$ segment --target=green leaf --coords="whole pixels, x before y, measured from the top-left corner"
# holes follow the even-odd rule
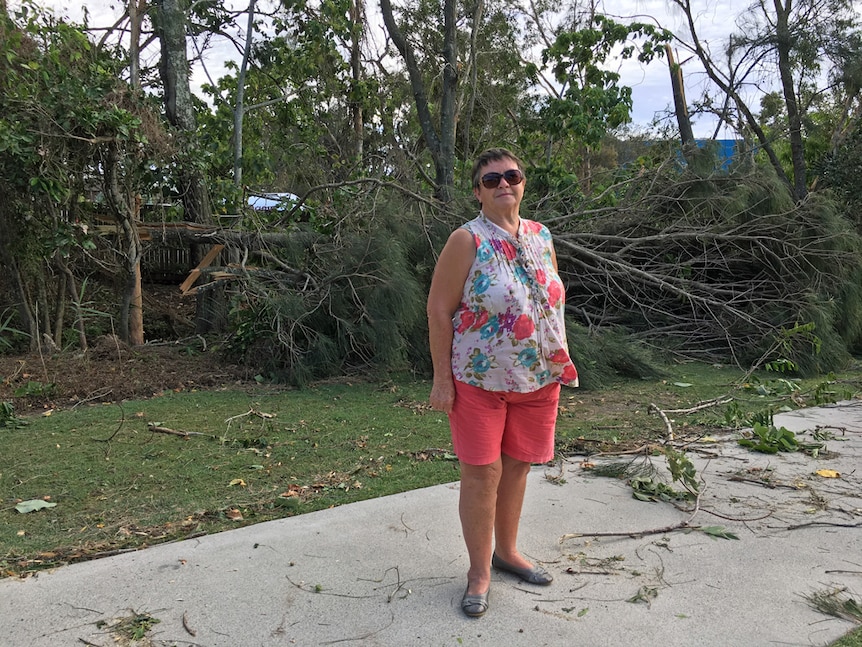
[[[737,535],[727,530],[721,526],[708,526],[700,528],[700,530],[711,537],[716,538],[738,540],[739,538]]]
[[[29,500],[18,503],[15,508],[20,513],[27,513],[47,508],[55,507],[57,504],[53,502],[50,502],[39,499]]]

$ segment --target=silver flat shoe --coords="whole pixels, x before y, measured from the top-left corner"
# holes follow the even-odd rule
[[[508,563],[500,558],[494,553],[492,557],[492,567],[517,575],[523,580],[529,583],[545,586],[550,585],[553,580],[553,576],[541,566],[534,566],[530,568],[520,568]]]
[[[490,587],[484,594],[468,595],[467,587],[461,601],[461,607],[463,612],[470,617],[480,617],[485,614],[489,607],[489,599]]]

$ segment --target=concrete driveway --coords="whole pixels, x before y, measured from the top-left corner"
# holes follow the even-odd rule
[[[556,575],[551,587],[531,586],[506,573],[494,573],[488,614],[479,620],[465,617],[458,608],[468,566],[457,514],[458,483],[442,485],[70,566],[24,579],[0,580],[0,644],[9,647],[104,646],[122,644],[119,622],[142,629],[144,640],[124,644],[230,647],[289,645],[426,646],[579,646],[746,647],[827,645],[855,626],[814,609],[807,599],[816,595],[862,598],[862,401],[777,415],[774,424],[826,440],[818,459],[802,453],[759,454],[741,447],[730,433],[686,448],[703,486],[698,505],[638,501],[625,480],[600,477],[577,461],[532,470],[522,525],[521,549]],[[593,459],[595,467],[633,459],[617,456]],[[666,469],[663,457],[649,459],[660,472]]]

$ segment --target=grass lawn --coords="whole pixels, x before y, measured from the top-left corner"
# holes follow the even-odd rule
[[[361,500],[457,480],[459,476],[445,416],[426,406],[430,383],[406,378],[380,383],[338,380],[299,390],[262,386],[257,389],[172,392],[151,399],[82,406],[7,420],[0,430],[0,576],[22,576],[56,566]],[[745,381],[736,369],[690,364],[672,367],[664,379],[625,382],[597,391],[565,389],[561,400],[557,444],[560,455],[588,454],[601,449],[639,447],[666,439],[670,422],[676,435],[708,434],[710,429],[745,426],[755,416],[789,407],[855,397],[862,379],[860,373],[797,382],[767,373]],[[655,410],[685,410],[723,395],[722,403],[663,418]],[[40,501],[49,507],[22,515],[15,507],[25,501]],[[862,632],[858,631],[835,644],[844,647],[862,647]]]
[[[831,647],[862,647],[862,627],[851,632],[844,637],[833,643],[832,643]]]

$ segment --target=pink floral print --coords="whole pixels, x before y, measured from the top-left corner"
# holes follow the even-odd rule
[[[564,288],[552,262],[552,238],[546,227],[538,222],[521,219],[518,236],[513,237],[481,215],[462,226],[472,234],[476,247],[476,256],[467,278],[460,305],[453,317],[454,332],[452,363],[454,379],[492,391],[532,392],[554,381],[577,387],[578,375],[567,349],[564,316]]]

